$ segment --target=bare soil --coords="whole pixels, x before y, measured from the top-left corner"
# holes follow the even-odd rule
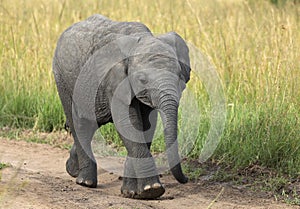
[[[215,182],[208,181],[204,179],[196,182],[190,182],[184,185],[177,183],[172,176],[168,175],[162,176],[161,181],[165,184],[166,192],[160,199],[148,201],[123,198],[120,193],[121,180],[119,176],[110,172],[106,171],[102,168],[113,162],[103,159],[98,164],[98,187],[94,189],[82,187],[75,183],[75,179],[69,176],[65,170],[65,162],[68,157],[68,151],[48,144],[43,144],[31,143],[23,141],[9,140],[0,136],[0,162],[12,165],[0,170],[0,208],[32,208],[36,209],[65,208],[123,208],[159,208],[163,209],[184,208],[218,208],[222,209],[243,208],[276,208],[280,209],[285,208],[298,208],[298,207],[275,201],[274,197],[270,196],[263,192],[255,192],[246,187],[235,187],[227,183],[223,184]],[[101,164],[104,165],[101,169]]]

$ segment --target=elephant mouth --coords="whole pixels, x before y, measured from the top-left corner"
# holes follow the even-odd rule
[[[153,102],[151,98],[151,95],[145,90],[143,91],[142,91],[137,94],[136,95],[135,97],[141,102],[146,105],[154,108]]]

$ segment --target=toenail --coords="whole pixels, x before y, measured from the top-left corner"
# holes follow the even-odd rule
[[[130,193],[129,193],[131,198],[133,198],[135,194],[135,192],[134,191],[130,191]]]
[[[151,188],[151,186],[150,185],[146,185],[144,188],[145,192],[146,190],[150,190]]]
[[[86,185],[91,186],[93,184],[92,180],[86,180],[85,183]]]
[[[162,185],[159,183],[154,183],[152,187],[155,189],[160,188]]]
[[[77,183],[82,184],[83,182],[83,178],[79,178],[78,180],[77,178]]]

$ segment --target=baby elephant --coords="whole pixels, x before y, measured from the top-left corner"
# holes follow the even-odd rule
[[[156,125],[157,115],[159,111],[163,123],[167,157],[172,174],[181,183],[186,183],[189,179],[183,174],[178,153],[177,131],[178,109],[181,94],[190,78],[190,71],[189,50],[184,40],[177,34],[173,32],[155,37],[145,25],[135,22],[117,22],[100,15],[94,15],[83,21],[73,25],[63,32],[58,41],[53,61],[53,71],[58,91],[66,117],[66,123],[70,128],[74,141],[66,167],[68,173],[73,177],[77,177],[76,183],[88,187],[97,187],[97,167],[91,146],[91,140],[96,130],[101,126],[109,122],[113,122],[128,152],[125,164],[123,183],[121,190],[122,194],[126,197],[141,199],[151,199],[159,197],[166,191],[160,181],[150,149]]]

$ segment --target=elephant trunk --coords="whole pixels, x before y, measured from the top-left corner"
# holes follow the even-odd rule
[[[186,183],[189,179],[183,174],[180,162],[180,157],[178,152],[177,129],[178,112],[179,98],[178,94],[174,94],[174,91],[170,90],[161,91],[158,101],[158,109],[160,113],[162,120],[164,128],[164,132],[166,148],[167,156],[170,169],[173,175],[179,183]]]

